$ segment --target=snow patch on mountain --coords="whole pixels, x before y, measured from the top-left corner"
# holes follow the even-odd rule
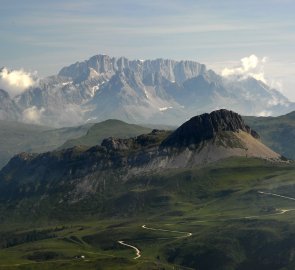
[[[169,109],[171,109],[174,107],[170,106],[168,107],[163,107],[159,108],[159,111],[162,111],[160,112],[165,111]]]

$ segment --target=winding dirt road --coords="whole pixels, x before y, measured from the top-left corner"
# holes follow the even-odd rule
[[[141,257],[141,253],[139,249],[137,247],[127,244],[123,241],[118,241],[118,243],[124,246],[130,247],[131,248],[135,250],[136,252],[136,257],[132,258],[136,260],[137,259]]]
[[[171,237],[171,238],[175,238],[179,239],[180,238],[184,238],[192,236],[192,233],[188,232],[178,231],[174,230],[160,229],[148,227],[145,225],[140,226],[144,229],[149,230],[156,231],[169,232],[174,233],[185,234],[185,235],[177,237]],[[121,240],[117,242],[124,246],[126,246],[135,250],[136,254],[136,257],[132,258],[135,259],[135,260],[141,257],[141,251],[135,246],[128,244]],[[171,239],[170,238],[166,238],[169,239]]]

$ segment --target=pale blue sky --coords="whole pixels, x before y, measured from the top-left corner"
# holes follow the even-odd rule
[[[269,81],[281,83],[283,91],[288,97],[295,101],[295,0],[249,0],[245,1],[235,0],[212,1],[208,0],[148,0],[110,0],[106,1],[96,0],[58,0],[44,1],[28,0],[24,1],[16,0],[0,0],[0,66],[6,66],[10,68],[22,68],[32,71],[38,70],[39,75],[44,76],[57,73],[61,67],[79,61],[87,59],[92,55],[103,53],[112,56],[125,56],[132,59],[148,59],[158,58],[189,59],[198,61],[218,71],[225,67],[231,67],[238,64],[240,58],[254,54],[260,58],[269,57],[265,67],[265,74]]]

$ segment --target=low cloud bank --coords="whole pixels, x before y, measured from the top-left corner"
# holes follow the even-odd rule
[[[24,110],[22,114],[23,122],[27,123],[38,124],[42,124],[41,119],[43,112],[44,114],[45,109],[44,108],[38,109],[35,105]]]
[[[266,80],[264,76],[264,64],[266,63],[267,59],[266,57],[260,58],[253,54],[248,57],[245,57],[240,60],[240,65],[232,68],[224,68],[221,73],[223,77],[227,77],[236,76],[243,79],[248,77],[252,77],[265,83],[266,83]]]
[[[0,88],[8,92],[9,94],[12,98],[22,93],[28,89],[30,87],[35,85],[37,80],[35,75],[31,73],[26,72],[22,69],[18,70],[13,70],[11,71],[4,67],[4,68],[0,69]]]
[[[22,113],[22,121],[26,123],[43,125],[53,127],[75,126],[84,123],[85,121],[83,117],[83,113],[80,106],[71,104],[61,107],[44,108],[44,107],[39,108],[35,105],[25,109]]]

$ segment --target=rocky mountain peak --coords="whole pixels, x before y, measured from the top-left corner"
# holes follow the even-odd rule
[[[244,121],[240,115],[232,111],[223,109],[214,111],[209,114],[207,113],[194,117],[189,120],[182,125],[165,140],[163,141],[162,146],[167,147],[186,147],[192,145],[196,145],[202,142],[207,140],[212,139],[219,133],[224,131],[228,131],[237,132],[240,130],[246,132],[250,134],[255,138],[259,138],[259,135],[257,133],[244,123]]]

